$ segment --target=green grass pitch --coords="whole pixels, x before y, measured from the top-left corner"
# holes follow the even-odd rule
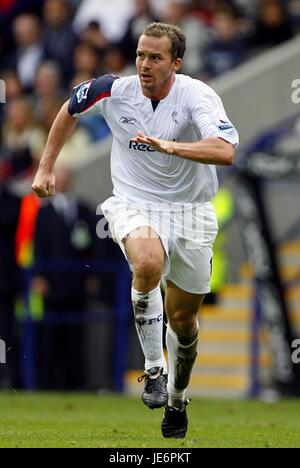
[[[257,401],[229,401],[194,399],[188,408],[189,420],[189,430],[186,438],[181,440],[163,439],[160,432],[160,425],[163,409],[152,411],[145,407],[139,399],[120,396],[85,394],[48,394],[0,393],[0,447],[58,447],[141,448],[145,447],[160,448],[237,447],[300,447],[300,400],[287,400],[269,404]]]

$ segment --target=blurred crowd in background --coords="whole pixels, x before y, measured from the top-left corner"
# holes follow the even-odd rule
[[[182,72],[205,81],[218,76],[243,62],[259,52],[288,40],[300,30],[300,0],[82,0],[1,0],[0,5],[0,78],[6,82],[7,105],[0,121],[2,142],[0,158],[8,162],[11,176],[16,176],[31,168],[40,158],[49,129],[62,103],[68,98],[73,87],[81,82],[106,73],[113,73],[121,76],[135,73],[135,52],[138,37],[149,22],[157,20],[178,24],[186,33],[188,46]],[[102,118],[92,116],[82,121],[78,130],[65,147],[60,160],[71,167],[89,142],[98,141],[110,132]]]
[[[148,23],[158,20],[179,25],[187,34],[187,49],[182,72],[204,81],[220,76],[260,52],[290,39],[300,31],[300,0],[29,0],[0,0],[0,77],[6,84],[6,104],[1,104],[0,128],[0,334],[12,351],[8,356],[8,366],[0,371],[0,387],[23,387],[20,365],[21,339],[19,321],[22,317],[24,284],[20,271],[35,264],[35,272],[29,287],[26,308],[37,323],[39,371],[38,388],[85,388],[82,342],[82,324],[74,323],[63,326],[54,322],[45,328],[41,319],[47,311],[80,313],[86,306],[87,298],[95,298],[112,305],[113,285],[108,274],[103,277],[80,271],[66,272],[61,266],[52,272],[40,261],[59,259],[87,264],[93,260],[120,256],[119,248],[110,241],[96,239],[95,225],[97,221],[91,209],[73,194],[71,182],[71,171],[83,156],[89,144],[100,141],[110,133],[102,116],[90,116],[82,119],[76,131],[66,144],[58,160],[57,193],[55,198],[42,204],[32,193],[14,193],[10,186],[11,182],[31,179],[43,151],[49,130],[60,107],[69,96],[73,87],[82,82],[106,73],[124,76],[135,73],[135,53],[138,37]]]

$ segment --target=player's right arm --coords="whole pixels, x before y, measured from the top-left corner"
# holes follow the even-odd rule
[[[55,183],[54,166],[56,159],[65,143],[75,129],[78,121],[78,119],[71,116],[68,110],[69,101],[64,103],[55,119],[50,131],[44,152],[40,162],[39,167],[32,185],[33,191],[41,198],[54,195],[55,191]]]
[[[66,102],[60,110],[51,128],[43,155],[40,162],[38,170],[33,183],[32,188],[39,197],[46,197],[54,195],[55,191],[55,187],[54,164],[65,142],[71,135],[75,129],[78,121],[78,117],[82,115],[89,115],[102,112],[102,108],[103,102],[111,97],[112,86],[115,80],[120,78],[114,75],[104,75],[95,79],[84,82],[74,88],[71,99]]]

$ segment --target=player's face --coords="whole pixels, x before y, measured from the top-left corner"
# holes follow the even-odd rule
[[[136,65],[142,88],[144,95],[152,99],[163,99],[167,95],[171,88],[174,78],[175,72],[179,70],[181,66],[182,60],[178,58],[174,60],[171,54],[171,44],[170,40],[166,35],[160,38],[142,35],[138,43],[137,52]]]

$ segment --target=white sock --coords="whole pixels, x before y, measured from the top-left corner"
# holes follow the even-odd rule
[[[169,368],[167,389],[168,391],[168,406],[174,407],[179,406],[181,402],[185,400],[186,389],[189,383],[192,370],[197,354],[198,332],[198,327],[195,335],[191,339],[181,338],[178,337],[168,323],[167,330],[166,340],[168,352]]]
[[[136,290],[132,287],[132,302],[134,311],[135,323],[139,339],[145,358],[145,371],[153,367],[163,367],[164,373],[167,372],[167,365],[164,357],[162,336],[163,330],[163,304],[160,286],[159,284],[155,289],[147,293],[143,293]]]

